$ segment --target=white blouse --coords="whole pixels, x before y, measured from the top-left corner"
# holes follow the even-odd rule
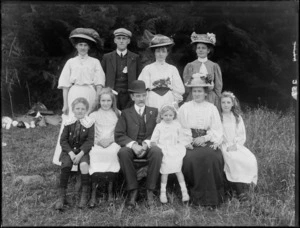
[[[111,109],[106,111],[107,110],[103,110],[100,108],[99,110],[94,112],[89,115],[89,117],[95,121],[95,142],[93,143],[97,144],[101,139],[114,139],[114,132],[118,119],[115,112]]]
[[[87,55],[84,57],[77,56],[68,60],[65,65],[60,76],[58,83],[58,89],[62,89],[64,87],[71,87],[73,83],[74,84],[79,85],[100,85],[104,86],[105,84],[105,74],[103,70],[99,60],[89,56]]]
[[[223,144],[227,146],[230,146],[234,144],[238,144],[242,146],[243,146],[246,140],[246,135],[245,126],[243,120],[241,116],[239,116],[239,122],[240,123],[236,124],[236,119],[232,112],[231,112],[229,116],[225,115],[223,115],[223,125],[224,137]]]
[[[222,142],[223,136],[223,129],[219,113],[216,106],[206,101],[199,103],[194,101],[190,101],[185,103],[179,108],[178,115],[178,119],[181,124],[183,128],[192,129],[202,129],[207,130],[207,134],[204,136],[206,141],[210,141],[219,146]]]
[[[163,79],[170,79],[170,88],[172,88],[173,92],[177,93],[181,95],[185,92],[185,89],[182,80],[176,67],[165,62],[163,64],[157,63],[159,62],[155,62],[145,66],[139,76],[138,80],[141,80],[145,82],[146,86],[146,88],[153,89],[155,88],[155,85],[153,85],[153,82]]]

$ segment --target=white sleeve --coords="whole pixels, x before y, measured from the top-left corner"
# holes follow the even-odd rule
[[[173,91],[172,91],[177,101],[178,99],[179,103],[182,99],[182,94],[184,94],[185,90],[182,80],[176,67],[174,65],[172,78],[173,76],[172,85]]]
[[[236,143],[242,146],[243,146],[246,140],[246,135],[245,126],[243,120],[241,116],[239,116],[239,122],[237,126],[237,130],[236,132],[237,134],[234,140],[235,142]]]
[[[138,80],[141,80],[145,82],[146,88],[147,90],[147,88],[151,88],[150,74],[149,67],[150,66],[146,65],[141,72],[138,78]]]
[[[159,142],[160,131],[159,128],[159,124],[157,125],[156,126],[153,132],[150,140],[151,142],[155,142],[157,145]]]
[[[68,60],[64,66],[60,76],[59,78],[58,85],[58,89],[62,89],[64,87],[71,87],[70,77],[71,75],[71,71],[70,60]]]
[[[219,113],[216,107],[217,106],[212,106],[212,111],[210,125],[208,132],[207,130],[207,134],[205,137],[205,141],[210,141],[214,143],[215,144],[219,145],[222,143],[223,139],[223,129]]]
[[[99,60],[97,59],[95,59],[95,70],[94,74],[95,72],[94,84],[97,85],[102,85],[104,88],[105,84],[105,74]]]
[[[187,145],[192,142],[193,138],[192,139],[192,134],[191,130],[188,126],[187,117],[185,112],[186,106],[186,104],[184,104],[179,108],[178,113],[178,120],[181,126],[180,135],[180,139],[184,145]]]

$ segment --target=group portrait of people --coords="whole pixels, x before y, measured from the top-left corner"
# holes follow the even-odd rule
[[[172,38],[161,34],[154,35],[148,47],[153,54],[155,61],[143,67],[139,55],[127,49],[133,35],[127,28],[119,28],[114,31],[115,50],[104,54],[101,61],[89,55],[89,50],[96,47],[100,35],[92,28],[77,28],[70,33],[69,39],[77,51],[77,55],[66,62],[59,77],[58,88],[62,90],[63,98],[63,118],[53,158],[53,163],[60,166],[60,182],[58,192],[59,197],[55,206],[56,210],[62,210],[67,202],[66,195],[69,178],[74,170],[80,171],[82,187],[75,202],[79,208],[93,208],[97,206],[97,189],[102,179],[98,177],[105,175],[107,183],[108,201],[113,202],[115,198],[115,187],[118,174],[122,173],[126,186],[127,195],[124,207],[130,209],[136,208],[140,189],[135,162],[143,161],[147,167],[146,182],[146,205],[152,208],[158,201],[163,204],[168,203],[167,185],[169,174],[175,174],[180,187],[182,202],[207,208],[213,210],[224,202],[227,185],[241,202],[249,199],[249,187],[257,184],[258,169],[255,155],[244,146],[246,139],[246,132],[238,100],[232,92],[223,90],[222,72],[219,65],[209,59],[213,53],[217,38],[214,33],[198,34],[194,32],[191,35],[191,43],[197,56],[195,60],[186,64],[182,76],[176,66],[166,63],[166,59],[175,43]]]

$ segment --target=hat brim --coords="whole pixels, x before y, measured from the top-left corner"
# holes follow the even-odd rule
[[[87,35],[83,34],[77,34],[70,36],[69,39],[76,38],[81,38],[86,39],[95,43],[97,43],[97,41],[93,38]]]
[[[213,87],[213,85],[211,84],[185,84],[186,87]]]
[[[120,36],[125,36],[129,38],[131,38],[131,35],[123,33],[118,33],[114,34],[115,37]]]
[[[142,89],[134,90],[128,89],[129,92],[134,93],[145,93],[148,91],[146,89]]]
[[[170,46],[175,44],[173,42],[169,42],[169,43],[158,44],[154,45],[150,45],[149,48],[159,47]]]
[[[210,44],[214,46],[216,45],[212,43],[207,41],[192,41],[191,44],[198,43],[203,43]]]

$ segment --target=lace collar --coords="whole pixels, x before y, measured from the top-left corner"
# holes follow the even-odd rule
[[[91,118],[87,116],[83,117],[85,118],[80,119],[80,120],[81,126],[82,124],[85,128],[89,128],[94,124],[94,120]],[[68,118],[65,123],[65,127],[66,126],[70,125],[76,122],[77,120],[78,119],[74,116],[69,118]]]
[[[200,58],[199,56],[198,60],[199,62],[204,63],[208,61],[208,58],[207,57],[203,58]]]

